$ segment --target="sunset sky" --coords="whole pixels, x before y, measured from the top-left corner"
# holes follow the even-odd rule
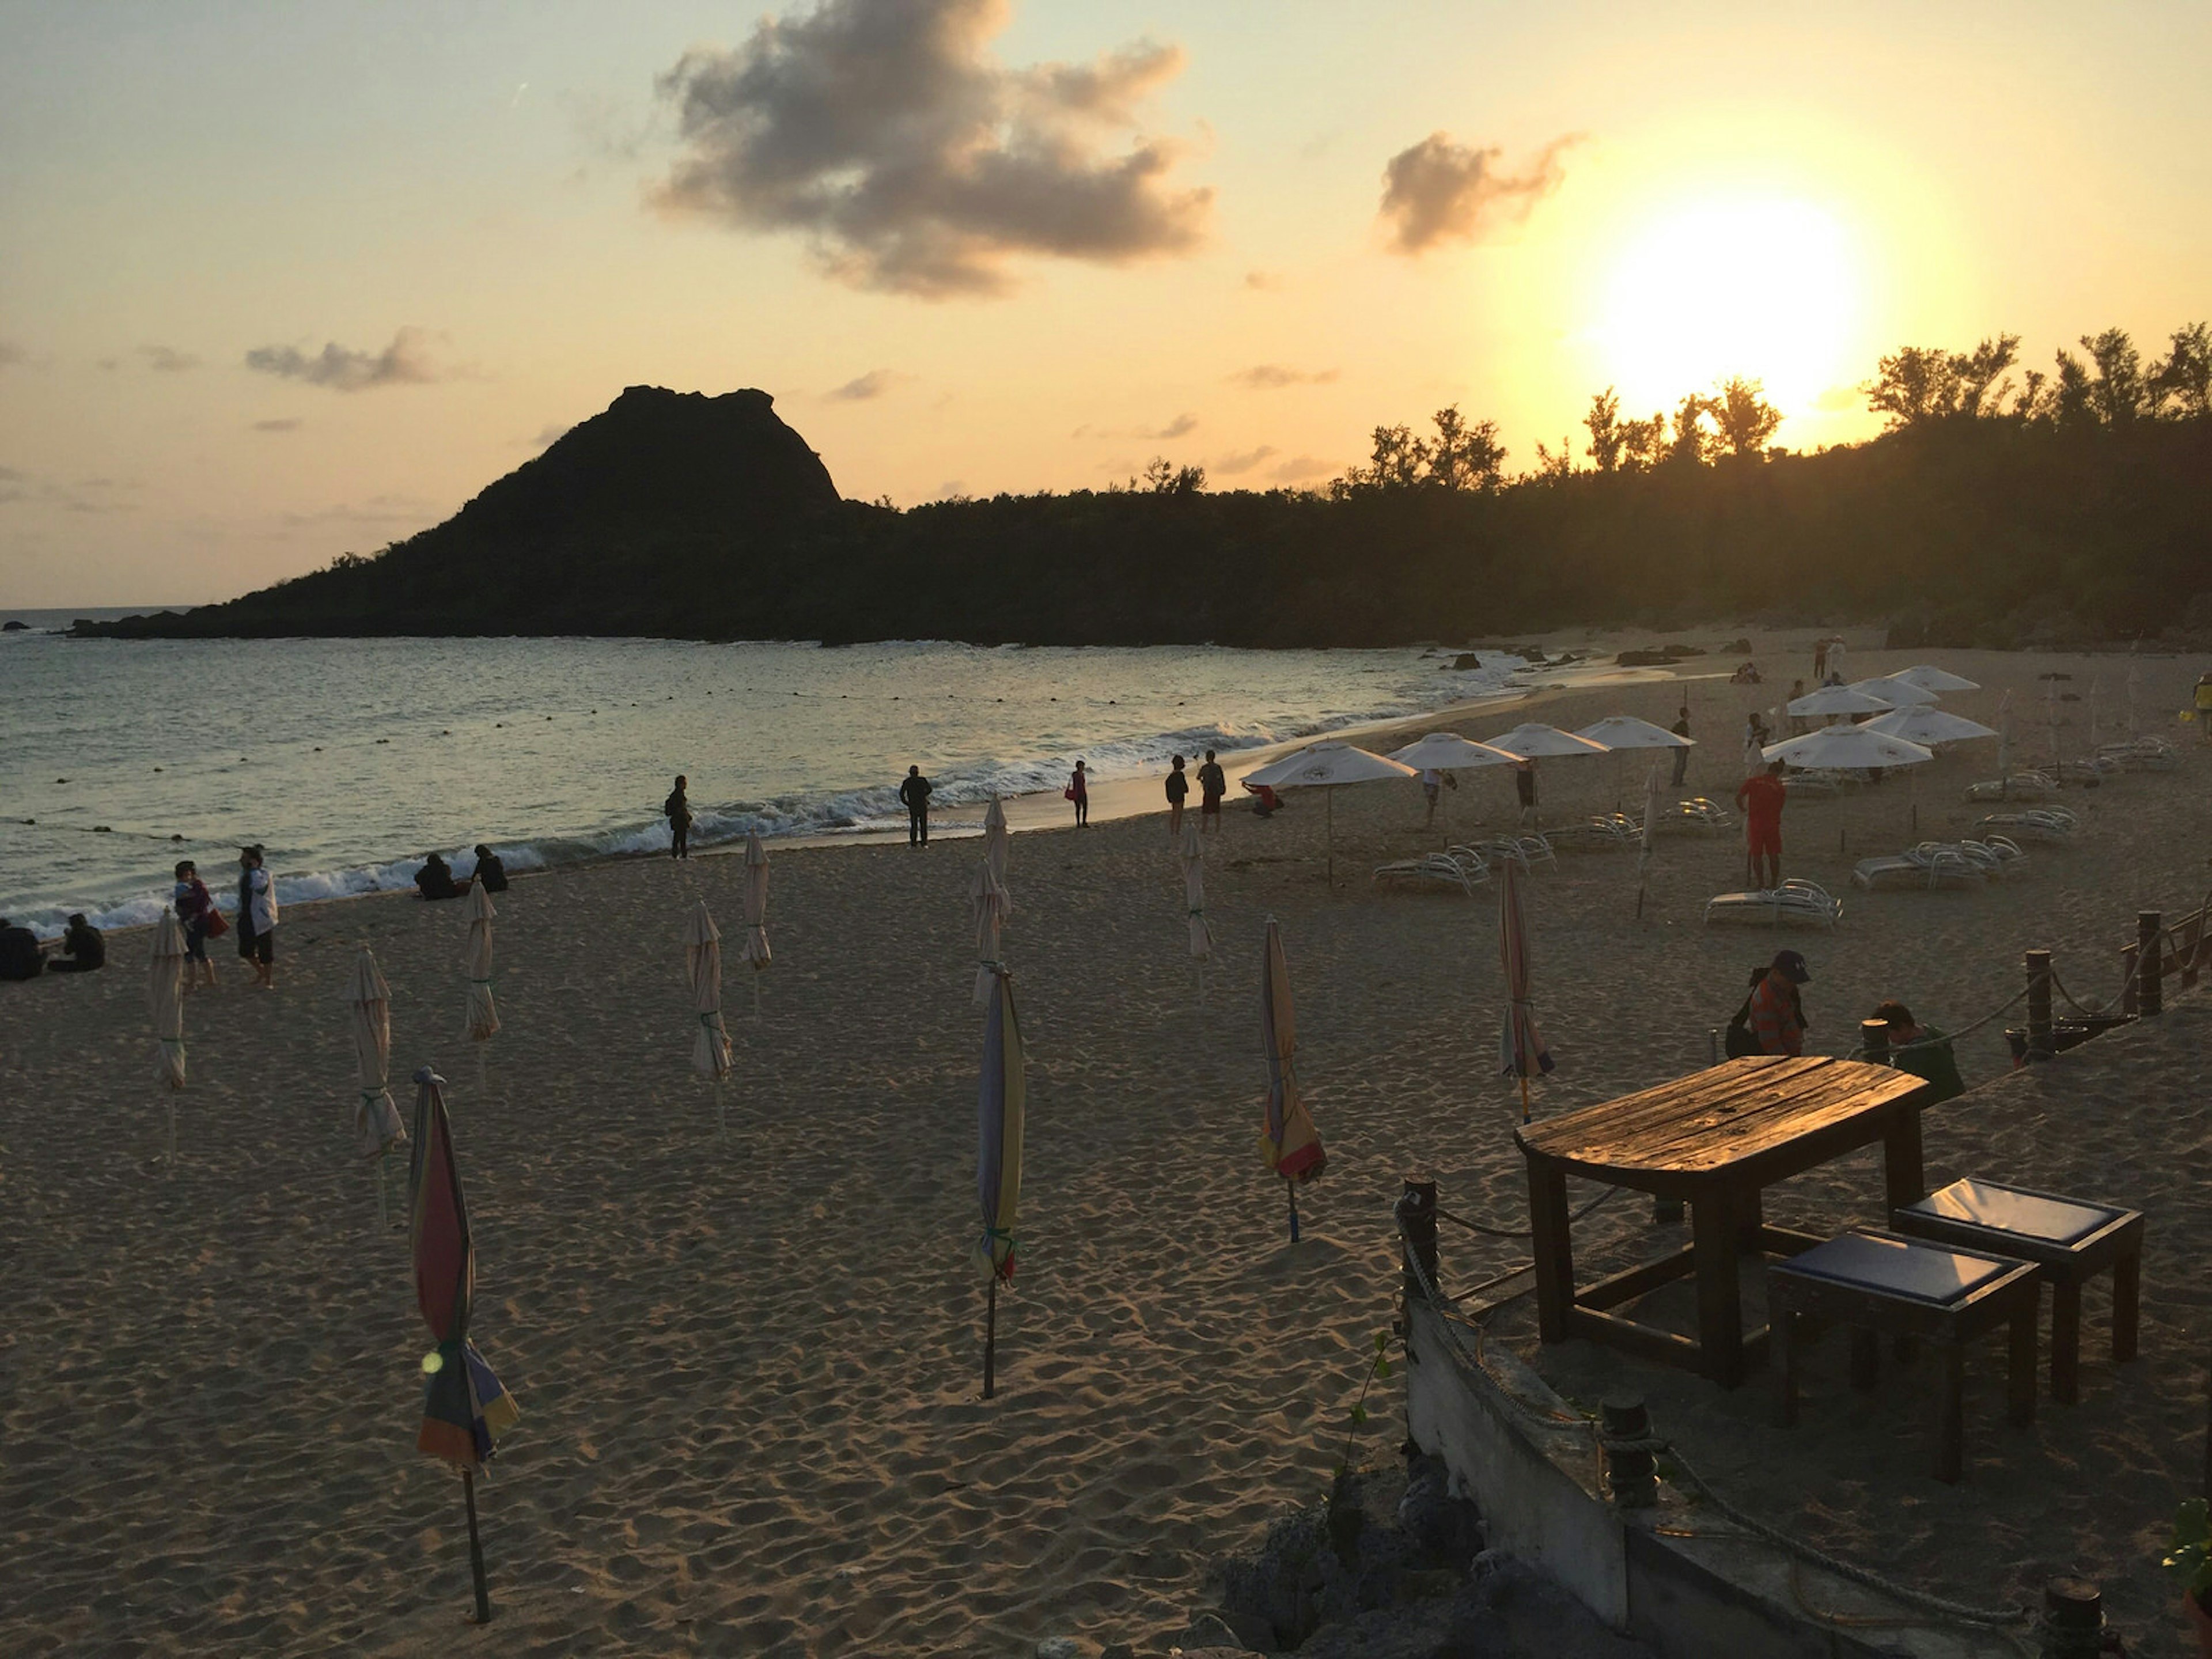
[[[1500,423],[1516,471],[1573,433],[1593,392],[1613,384],[1638,416],[1734,373],[1764,378],[1792,448],[1862,439],[1875,428],[1853,391],[1884,350],[2018,331],[2028,367],[2112,324],[2154,355],[2174,326],[2212,314],[2212,8],[2203,4],[1554,5],[1227,0],[836,0],[773,12],[721,3],[0,3],[0,607],[184,604],[225,598],[425,528],[632,384],[768,390],[850,497],[1101,487],[1158,456],[1206,466],[1213,489],[1317,483],[1365,456],[1368,429],[1449,404]]]

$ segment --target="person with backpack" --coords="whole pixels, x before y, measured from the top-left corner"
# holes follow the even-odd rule
[[[688,777],[680,775],[675,777],[673,789],[664,803],[663,811],[672,829],[672,859],[688,860],[688,833],[692,819],[688,802]]]
[[[1777,954],[1769,966],[1754,976],[1750,993],[1730,1030],[1732,1055],[1735,1052],[1735,1031],[1740,1023],[1755,1045],[1747,1052],[1771,1055],[1800,1056],[1808,1024],[1804,1013],[1800,988],[1811,979],[1804,957],[1793,950],[1784,950]]]
[[[898,799],[908,809],[909,818],[909,845],[927,845],[928,838],[927,814],[929,799],[933,789],[932,782],[920,773],[918,765],[910,765],[908,774],[898,788]]]

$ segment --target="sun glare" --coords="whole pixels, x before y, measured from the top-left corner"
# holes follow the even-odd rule
[[[1853,377],[1847,356],[1856,331],[1863,280],[1852,240],[1834,216],[1807,201],[1784,198],[1709,201],[1682,208],[1649,222],[1613,265],[1596,333],[1604,369],[1619,388],[1625,414],[1671,407],[1684,396],[1735,374],[1763,381],[1767,398],[1787,415],[1808,410],[1823,392]]]

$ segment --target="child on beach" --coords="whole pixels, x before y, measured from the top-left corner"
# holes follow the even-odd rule
[[[1218,830],[1220,821],[1222,799],[1225,793],[1225,775],[1217,761],[1215,750],[1209,749],[1197,775],[1201,793],[1201,830]]]
[[[1065,797],[1073,804],[1076,826],[1086,828],[1088,821],[1088,785],[1085,763],[1079,759],[1076,763],[1071,781],[1065,793]]]
[[[194,860],[185,860],[176,864],[173,906],[183,926],[186,951],[187,982],[202,982],[211,987],[216,983],[216,972],[205,950],[217,914],[210,891],[198,874]]]
[[[1170,811],[1169,830],[1171,836],[1179,836],[1189,785],[1183,757],[1179,754],[1171,757],[1171,769],[1165,781],[1165,792]]]

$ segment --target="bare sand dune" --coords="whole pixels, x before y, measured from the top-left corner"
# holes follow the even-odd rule
[[[1000,1307],[1000,1398],[979,1400],[981,1286],[971,1267],[977,1021],[966,898],[974,843],[793,849],[773,856],[770,970],[757,1023],[734,967],[727,1001],[738,1052],[726,1139],[686,1062],[692,1032],[678,943],[686,907],[702,896],[734,935],[741,866],[732,859],[613,864],[516,884],[496,927],[501,1031],[481,1092],[463,1029],[463,908],[388,896],[288,910],[275,994],[226,981],[189,999],[182,1167],[166,1174],[133,937],[117,939],[113,972],[0,988],[0,1249],[11,1313],[0,1340],[0,1648],[9,1651],[1016,1654],[1052,1633],[1162,1646],[1204,1600],[1206,1563],[1324,1486],[1396,1280],[1389,1212],[1403,1170],[1433,1170],[1450,1207],[1516,1221],[1523,1210],[1511,1092],[1498,1076],[1495,915],[1487,899],[1373,890],[1366,868],[1425,842],[1411,784],[1340,793],[1337,890],[1322,887],[1318,801],[1263,822],[1235,811],[1209,852],[1209,909],[1222,948],[1202,1004],[1184,951],[1180,883],[1159,817],[1017,837],[1006,944],[1033,1060],[1020,1278]],[[1884,994],[1955,1028],[2012,994],[2024,946],[2050,945],[2075,989],[2109,995],[2132,911],[2193,907],[2207,884],[2204,753],[2172,775],[2128,776],[2081,798],[2082,842],[1984,893],[1854,896],[1835,934],[1790,937],[1813,959],[1814,1039],[1833,1052]],[[345,1134],[352,1089],[340,985],[366,942],[392,983],[395,1074],[434,1060],[446,1073],[478,1242],[478,1341],[525,1408],[481,1494],[500,1622],[461,1632],[467,1575],[458,1485],[411,1450],[422,1352],[402,1231],[377,1232],[374,1182]],[[1530,890],[1540,1018],[1561,1066],[1539,1107],[1578,1106],[1693,1068],[1774,936],[1699,926],[1703,899],[1741,880],[1733,838],[1667,840],[1639,926],[1631,857],[1570,857]],[[1256,952],[1268,914],[1285,923],[1310,1097],[1331,1158],[1295,1250],[1257,1157]],[[1989,768],[1988,746],[1939,761],[1907,795],[1898,782],[1789,814],[1790,868],[1842,890],[1856,857],[1972,823],[1958,789]],[[2115,1464],[2106,1530],[2147,1539],[2164,1520],[2177,1452],[2153,1457],[2162,1421],[2122,1417],[2094,1447]],[[1742,712],[1803,671],[1771,652],[1762,688],[1692,683],[1696,791],[1733,788]],[[1453,725],[1479,738],[1529,717],[1575,725],[1614,712],[1669,720],[1678,686],[1649,683],[1579,692]],[[2002,1160],[2068,1128],[2054,1100],[1954,1115],[1931,1144]],[[1547,817],[1640,793],[1640,762],[1547,764]],[[2115,1140],[2103,1191],[2170,1202],[2185,1176],[2167,1139]],[[1948,653],[1942,660],[1993,688],[1945,704],[1979,717],[2051,662]],[[1395,1389],[1379,1388],[1352,1455],[1390,1456],[1401,1433]],[[2178,707],[2199,663],[2145,661],[2142,710]],[[1459,822],[1509,817],[1510,781],[1489,772],[1454,798]],[[1961,1045],[1970,1077],[2004,1068],[1993,1030]],[[2104,660],[2108,719],[2125,668]],[[1855,672],[1906,663],[1862,651]]]

